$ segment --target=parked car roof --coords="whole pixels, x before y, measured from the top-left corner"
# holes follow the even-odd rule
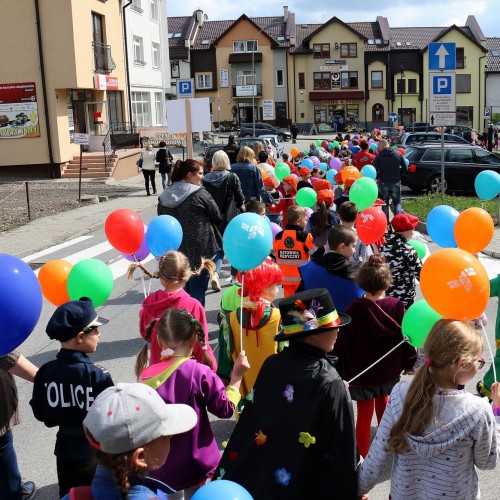
[[[429,132],[419,131],[417,132],[406,132],[404,133],[393,141],[393,144],[400,146],[405,146],[411,144],[422,142],[430,143],[431,142],[441,142],[441,132],[433,131]],[[458,143],[471,144],[461,137],[457,135],[448,133],[444,133],[444,142],[453,142]]]

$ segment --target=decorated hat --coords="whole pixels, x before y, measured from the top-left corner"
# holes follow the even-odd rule
[[[331,190],[332,186],[331,182],[326,179],[320,179],[315,183],[314,187],[313,187],[316,192],[318,192],[322,190]]]
[[[348,315],[342,313],[338,313],[327,289],[321,288],[297,293],[289,297],[284,299],[279,303],[279,307],[282,321],[282,329],[274,338],[275,341],[280,341],[301,338],[309,335],[318,334],[324,331],[343,326],[349,323],[351,319]]]
[[[413,215],[405,213],[403,213],[394,216],[391,222],[392,228],[397,232],[402,232],[407,231],[413,229],[417,226],[419,221],[417,217]]]
[[[306,176],[311,174],[311,169],[310,169],[306,167],[301,167],[299,171],[299,174],[301,177]]]
[[[286,176],[283,180],[283,182],[285,182],[289,184],[295,189],[297,188],[298,180],[297,176],[295,175],[288,175],[290,176]]]
[[[331,205],[332,205],[334,201],[334,197],[333,192],[329,189],[324,189],[317,192],[317,203],[325,202],[326,204]]]
[[[357,179],[354,177],[347,177],[344,182],[344,187],[346,188],[350,188],[354,183]]]
[[[274,178],[272,177],[267,177],[263,182],[265,187],[269,187],[274,188],[276,187]]]

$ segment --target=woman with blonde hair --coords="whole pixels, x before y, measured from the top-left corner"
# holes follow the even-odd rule
[[[244,146],[240,148],[237,158],[237,162],[231,166],[233,172],[238,176],[246,202],[253,200],[259,200],[263,201],[267,204],[273,204],[274,202],[273,198],[265,189],[260,171],[254,163],[255,158],[254,151],[248,147]]]
[[[442,319],[433,326],[424,345],[425,363],[418,370],[411,384],[401,382],[395,385],[368,455],[358,471],[358,496],[365,495],[379,482],[385,479],[383,472],[392,468],[390,497],[394,500],[414,500],[445,497],[466,500],[481,498],[476,469],[489,470],[496,468],[500,451],[498,439],[500,431],[500,383],[492,384],[492,408],[486,398],[480,398],[467,392],[463,387],[473,379],[486,362],[482,357],[483,345],[482,337],[470,325],[451,319]]]
[[[183,309],[187,311],[199,322],[204,333],[203,349],[201,343],[195,347],[193,355],[199,362],[206,362],[214,372],[217,366],[214,355],[209,343],[208,328],[205,311],[203,307],[198,300],[192,297],[184,290],[184,286],[193,275],[199,274],[204,270],[213,271],[214,265],[212,261],[203,258],[200,268],[193,272],[190,268],[188,259],[182,252],[170,251],[160,257],[158,264],[158,271],[154,274],[140,264],[130,264],[127,278],[132,279],[134,272],[138,267],[145,274],[151,278],[159,279],[163,289],[153,293],[144,300],[139,315],[139,327],[141,335],[149,343],[145,347],[144,355],[147,360],[147,347],[150,347],[150,364],[160,363],[161,349],[157,340],[157,329],[155,324],[150,334],[146,332],[148,325],[154,320],[160,317],[168,309]]]
[[[228,155],[222,149],[215,152],[212,158],[213,171],[206,175],[203,180],[203,185],[207,190],[214,200],[218,207],[222,216],[222,220],[218,227],[220,233],[222,236],[227,225],[235,216],[244,211],[244,205],[245,199],[241,187],[240,181],[237,175],[230,171],[231,167]],[[222,248],[213,258],[216,268],[211,280],[212,289],[216,291],[220,291],[219,274],[221,270],[224,254]]]
[[[150,189],[150,182],[153,190],[153,194],[156,194],[155,172],[156,164],[156,156],[153,150],[153,146],[149,143],[141,154],[142,161],[142,172],[144,177],[147,196],[151,196]]]

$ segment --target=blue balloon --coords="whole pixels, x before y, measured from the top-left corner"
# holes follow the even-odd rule
[[[454,227],[459,214],[458,210],[446,205],[435,206],[429,213],[426,221],[428,233],[434,242],[443,248],[454,248],[458,247],[454,235]]]
[[[241,214],[233,218],[225,229],[223,237],[223,247],[225,255],[233,267],[241,271],[247,271],[260,265],[271,252],[273,241],[273,237],[270,224],[261,216],[251,212]]]
[[[215,480],[208,483],[203,486],[193,495],[192,500],[253,500],[253,498],[245,488],[237,483],[227,480],[221,479],[219,480]]]
[[[0,356],[8,354],[24,342],[34,329],[40,317],[42,306],[42,294],[39,282],[32,269],[26,263],[14,256],[6,254],[0,254],[0,344]]]
[[[371,165],[365,165],[361,170],[361,175],[364,177],[368,177],[374,180],[376,179],[377,175],[376,168]]]
[[[489,200],[497,196],[500,192],[500,174],[494,171],[490,170],[486,170],[481,172],[476,176],[474,184],[476,192],[479,198],[483,200]]]
[[[409,161],[407,158],[404,158],[404,162],[405,160],[406,167],[408,167],[410,162]]]
[[[326,163],[322,162],[320,164],[320,170],[323,171],[327,171],[329,167],[328,166]]]
[[[314,166],[313,161],[307,158],[306,158],[301,161],[301,167],[306,167],[310,169],[312,169]]]
[[[169,215],[160,215],[153,219],[148,226],[146,234],[146,243],[151,253],[157,258],[169,251],[178,249],[182,242],[183,236],[183,230],[178,220]]]
[[[326,175],[326,179],[332,183],[332,184],[336,184],[335,179],[334,179],[338,172],[334,169],[329,169]]]

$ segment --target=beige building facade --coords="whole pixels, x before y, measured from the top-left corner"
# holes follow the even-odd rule
[[[89,134],[92,149],[98,150],[110,123],[122,123],[128,121],[122,15],[120,0],[36,0],[34,1],[10,2],[0,18],[0,27],[4,41],[0,49],[0,151],[0,176],[40,176],[60,177],[61,166],[79,152],[79,146],[74,143],[75,133]]]

